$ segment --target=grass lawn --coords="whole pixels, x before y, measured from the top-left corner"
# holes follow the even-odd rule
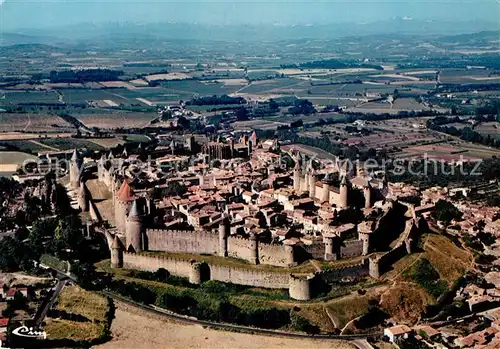
[[[70,286],[72,287],[67,287],[61,292],[56,309],[65,311],[69,313],[78,314],[84,316],[90,320],[103,322],[107,320],[107,313],[109,308],[108,301],[106,298],[98,294],[89,292],[76,286]]]
[[[98,294],[84,290],[77,286],[69,286],[63,289],[59,296],[55,310],[61,312],[57,318],[47,317],[44,329],[47,333],[47,340],[71,340],[77,342],[85,341],[90,342],[106,339],[111,324],[108,315],[111,305],[107,298]],[[83,318],[78,321],[69,320],[68,316],[81,316]]]
[[[336,319],[336,323],[339,328],[343,327],[350,321],[367,313],[369,306],[369,302],[371,298],[368,296],[357,296],[359,297],[348,298],[333,302],[328,303],[326,307],[331,315]]]
[[[74,138],[53,138],[51,139],[44,139],[40,140],[40,143],[63,150],[69,150],[77,148],[84,148],[91,151],[98,150],[102,150],[103,147],[95,143],[90,140]]]
[[[439,275],[439,280],[444,280],[449,287],[460,277],[466,273],[473,265],[473,257],[471,253],[456,246],[451,240],[444,236],[435,234],[426,234],[422,236],[423,251],[409,255],[394,264],[392,270],[383,276],[395,284],[382,295],[381,305],[384,310],[396,319],[405,323],[411,324],[417,321],[428,306],[435,303],[436,299],[427,291],[419,285],[411,278],[405,274],[417,263],[424,259],[428,260]]]
[[[457,247],[454,243],[444,236],[438,235],[429,235],[424,247],[425,252],[425,256],[432,264],[439,274],[441,279],[446,280],[449,286],[465,273],[469,269],[472,267],[474,261],[471,253]]]
[[[89,341],[99,337],[103,331],[104,325],[100,323],[84,322],[77,322],[68,320],[48,318],[45,330],[47,334],[47,338],[51,340],[66,339],[77,341]]]

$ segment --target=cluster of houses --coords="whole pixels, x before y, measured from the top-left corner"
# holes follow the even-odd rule
[[[6,342],[7,338],[7,334],[8,328],[11,322],[10,318],[3,315],[4,310],[7,308],[7,302],[13,300],[18,293],[27,298],[28,296],[28,288],[24,287],[7,287],[7,285],[0,281],[0,310],[3,312],[0,315],[0,346],[2,346],[1,344]]]

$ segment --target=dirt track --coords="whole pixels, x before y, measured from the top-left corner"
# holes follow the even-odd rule
[[[356,347],[343,341],[323,340],[299,340],[219,331],[206,329],[200,326],[190,326],[167,321],[161,317],[150,314],[122,303],[116,302],[117,307],[111,330],[114,338],[110,342],[94,347],[100,349],[109,349],[168,348],[174,349],[195,348],[199,349],[210,348],[244,349],[251,348],[280,348],[301,349],[312,348],[319,349],[323,348],[350,349]]]

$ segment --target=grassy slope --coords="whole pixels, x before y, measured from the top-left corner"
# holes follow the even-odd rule
[[[333,317],[337,327],[342,327],[348,322],[364,314],[368,311],[369,304],[368,303],[369,299],[377,299],[381,291],[385,290],[386,286],[374,284],[373,282],[362,283],[361,288],[367,288],[368,294],[360,298],[355,294],[350,294],[354,289],[348,288],[348,294],[333,295],[333,294],[321,299],[316,299],[309,302],[302,302],[289,299],[283,294],[283,290],[275,290],[259,288],[249,288],[239,293],[230,294],[229,299],[231,303],[243,309],[268,308],[274,308],[283,309],[288,311],[297,307],[301,309],[298,314],[309,320],[313,324],[318,325],[323,332],[332,332],[335,328],[331,320],[326,313],[325,307],[329,309],[330,315]],[[197,292],[196,289],[189,289],[179,286],[171,285],[164,283],[136,278],[128,276],[130,271],[123,269],[111,269],[108,261],[103,261],[96,265],[98,269],[108,273],[113,273],[115,278],[137,283],[150,287],[161,292],[162,289],[171,289],[179,291]]]
[[[458,247],[450,240],[444,236],[433,234],[427,234],[422,237],[424,251],[407,256],[393,265],[393,270],[384,275],[385,278],[395,283],[382,297],[381,302],[382,307],[391,315],[403,322],[409,323],[413,323],[418,320],[421,314],[427,306],[436,302],[436,299],[429,294],[412,280],[404,277],[403,272],[413,266],[419,259],[424,258],[430,261],[433,266],[439,274],[441,279],[446,281],[449,287],[461,276],[472,267],[473,257],[469,252]]]
[[[101,337],[104,332],[106,325],[109,308],[108,300],[104,297],[97,294],[86,291],[76,286],[67,287],[61,292],[56,309],[67,313],[84,316],[90,321],[80,322],[61,319],[47,318],[47,323],[45,327],[47,334],[47,338],[51,340],[64,339],[68,339],[76,341],[90,341]]]

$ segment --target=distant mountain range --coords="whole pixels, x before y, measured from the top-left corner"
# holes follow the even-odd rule
[[[164,40],[225,41],[239,42],[274,41],[300,39],[333,39],[342,37],[390,34],[432,36],[442,36],[457,35],[455,39],[470,39],[482,34],[472,34],[480,32],[493,33],[498,38],[500,34],[500,27],[498,23],[478,22],[474,21],[466,22],[421,21],[402,18],[388,21],[368,23],[346,23],[290,26],[270,25],[222,25],[218,26],[198,24],[172,23],[139,24],[135,23],[85,24],[80,24],[43,30],[28,29],[12,33],[0,33],[0,45],[29,44],[50,44],[62,46],[83,43],[88,40],[110,41],[121,40]]]

